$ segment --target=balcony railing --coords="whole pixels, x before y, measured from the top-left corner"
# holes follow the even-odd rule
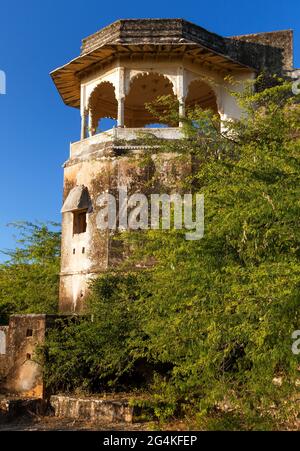
[[[89,151],[90,147],[100,144],[110,142],[117,144],[118,142],[127,141],[133,141],[141,139],[143,135],[151,135],[161,139],[180,139],[182,136],[182,129],[178,127],[145,128],[126,128],[116,127],[109,130],[94,135],[79,141],[71,144],[70,153],[70,158],[78,156],[83,152]]]

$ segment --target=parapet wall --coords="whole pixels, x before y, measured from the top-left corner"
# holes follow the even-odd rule
[[[62,418],[69,418],[90,420],[97,421],[97,420],[111,422],[122,422],[131,423],[133,420],[133,415],[134,411],[133,407],[130,407],[127,401],[120,400],[92,398],[82,398],[59,395],[55,395],[50,397],[50,404],[55,416]]]

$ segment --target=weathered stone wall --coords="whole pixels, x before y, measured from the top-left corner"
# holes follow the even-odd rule
[[[9,367],[8,348],[8,342],[7,344],[8,336],[7,338],[8,332],[8,326],[0,326],[0,380],[6,376]]]
[[[182,157],[172,154],[152,155],[145,165],[143,161],[145,155],[141,149],[130,150],[115,148],[112,144],[109,148],[106,143],[103,150],[100,145],[97,152],[93,143],[89,150],[90,140],[81,143],[82,149],[82,154],[70,159],[65,165],[64,176],[64,201],[75,186],[84,185],[88,190],[91,202],[91,208],[87,215],[87,228],[85,233],[73,234],[73,212],[63,213],[62,224],[62,248],[60,294],[60,312],[78,312],[82,311],[88,290],[88,283],[91,278],[108,269],[117,267],[128,255],[127,250],[122,247],[120,243],[113,238],[113,234],[106,230],[102,231],[97,228],[96,218],[100,208],[97,204],[98,195],[108,192],[118,198],[118,187],[126,187],[129,195],[136,193],[142,193],[146,195],[153,193],[170,193],[176,191],[180,191],[182,182],[191,169],[190,159],[183,161]]]
[[[0,326],[0,355],[6,354],[6,346],[7,336],[8,326]]]
[[[283,31],[278,31],[245,35],[233,37],[233,39],[239,41],[239,46],[243,42],[250,44],[248,45],[243,45],[248,55],[245,54],[245,58],[247,57],[250,63],[255,55],[260,54],[265,55],[265,66],[268,67],[268,66],[276,72],[281,72],[281,69],[290,70],[294,67],[293,54],[293,30],[281,30]]]
[[[122,43],[125,44],[134,44],[138,42],[141,43],[151,44],[178,43],[184,41],[182,31],[183,33],[184,21],[181,19],[127,19],[117,21],[86,38],[82,40],[82,54],[87,53],[107,43],[114,44]],[[207,31],[200,27],[196,27],[200,30]]]
[[[5,326],[6,340],[6,354],[0,355],[0,376],[2,376],[0,387],[2,391],[20,395],[25,397],[42,398],[44,395],[44,385],[42,377],[41,367],[36,357],[36,349],[38,345],[43,343],[47,330],[55,326],[56,315],[32,314],[26,315],[11,315],[9,322],[9,326]]]
[[[282,72],[283,69],[290,70],[293,64],[293,34],[291,30],[287,30],[239,36],[227,38],[211,32],[197,25],[182,19],[127,19],[118,21],[106,27],[82,40],[81,56],[107,44],[115,45],[120,44],[128,45],[143,44],[153,45],[174,44],[196,43],[219,54],[223,55],[246,66],[254,68],[259,71],[276,72]]]
[[[43,397],[43,384],[41,376],[41,368],[35,358],[35,349],[37,344],[43,342],[45,334],[46,319],[46,315],[14,315],[10,317],[8,333],[8,358],[10,362],[7,377],[7,381],[4,386],[9,392],[21,394],[25,396],[36,397]]]
[[[111,422],[133,422],[133,408],[128,405],[128,402],[124,401],[109,400],[96,398],[82,398],[57,395],[55,396],[51,396],[50,400],[50,404],[54,412],[54,415],[61,418],[69,418],[90,420],[97,421],[97,420]]]

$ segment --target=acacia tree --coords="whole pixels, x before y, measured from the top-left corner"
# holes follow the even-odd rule
[[[60,251],[60,232],[57,224],[53,223],[49,224],[38,224],[22,222],[11,224],[17,229],[16,246],[13,250],[3,252],[7,257],[6,261],[0,264],[0,322],[7,322],[9,315],[13,314],[28,313],[57,313]]]
[[[271,406],[283,407],[295,392],[295,384],[299,363],[291,351],[291,333],[299,327],[300,238],[299,229],[300,203],[300,117],[299,98],[291,96],[291,85],[280,80],[274,87],[253,94],[249,89],[239,99],[246,114],[241,120],[227,123],[227,133],[220,134],[218,124],[218,118],[209,112],[198,109],[190,111],[185,121],[186,138],[180,142],[172,142],[172,150],[183,151],[197,159],[199,166],[190,182],[195,191],[205,195],[205,234],[203,240],[186,242],[184,232],[163,232],[152,231],[135,236],[141,256],[154,256],[157,264],[152,274],[151,298],[141,304],[140,319],[149,338],[147,345],[149,358],[172,362],[174,366],[171,377],[157,386],[161,388],[158,399],[173,402],[174,410],[180,399],[182,407],[194,405],[202,414],[208,412],[225,399],[233,406],[242,407],[241,412],[246,413],[248,420],[260,417],[262,412],[272,415]]]

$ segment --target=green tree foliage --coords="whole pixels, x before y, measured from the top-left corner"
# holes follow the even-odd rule
[[[226,130],[220,133],[219,118],[210,112],[195,108],[189,111],[184,121],[185,139],[170,143],[160,142],[162,152],[176,151],[193,160],[196,171],[186,182],[188,189],[205,195],[205,237],[197,241],[186,241],[184,230],[150,231],[127,235],[127,239],[135,251],[135,260],[154,258],[157,265],[144,273],[132,273],[129,286],[121,282],[122,275],[107,275],[94,284],[91,304],[94,316],[93,327],[84,327],[84,335],[64,347],[61,341],[59,364],[52,359],[56,381],[68,380],[83,359],[91,377],[102,387],[119,387],[121,374],[132,374],[135,364],[143,359],[152,364],[152,379],[145,382],[151,392],[157,415],[193,414],[204,428],[257,428],[264,417],[264,427],[273,427],[286,420],[296,389],[299,361],[291,352],[291,333],[299,328],[300,236],[299,228],[300,206],[300,118],[299,98],[291,96],[291,85],[280,80],[270,88],[253,93],[249,88],[239,99],[245,112],[241,120],[227,123]],[[224,404],[235,410],[223,414],[224,422],[218,420],[219,409]],[[74,357],[71,370],[61,363]],[[155,371],[159,366],[169,370],[164,372]],[[71,342],[74,330],[69,331]],[[215,423],[209,423],[211,417]]]
[[[140,330],[135,310],[135,302],[142,297],[142,290],[146,289],[146,275],[139,273],[128,273],[126,274],[105,274],[94,281],[92,287],[92,295],[89,301],[89,315],[78,317],[74,317],[67,321],[59,319],[57,327],[49,332],[46,345],[41,352],[45,360],[45,377],[50,391],[60,390],[69,391],[79,388],[90,391],[96,391],[112,389],[116,386],[126,389],[139,385],[137,371],[132,378],[137,359],[134,353],[128,352],[132,337],[140,337],[136,340],[139,344],[138,352],[140,357],[141,341]]]
[[[57,313],[58,295],[59,268],[60,252],[60,233],[57,229],[57,224],[41,224],[25,223],[23,222],[11,224],[17,229],[18,233],[15,249],[5,252],[8,258],[4,263],[0,264],[0,319],[2,323],[7,322],[9,315],[13,314],[30,313]]]

